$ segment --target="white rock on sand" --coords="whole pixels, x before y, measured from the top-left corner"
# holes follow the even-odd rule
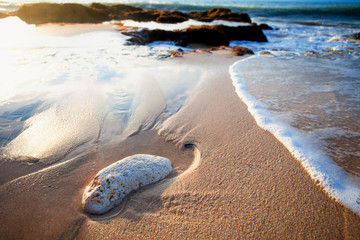
[[[171,163],[169,159],[157,156],[142,154],[137,154],[125,158],[114,163],[98,172],[93,180],[86,188],[83,195],[82,200],[83,207],[86,212],[94,214],[101,214],[108,211],[121,202],[124,197],[131,192],[138,189],[143,186],[156,182],[166,177],[171,172],[172,168]]]

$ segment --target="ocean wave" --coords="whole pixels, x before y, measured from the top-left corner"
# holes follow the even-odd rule
[[[335,164],[333,160],[322,151],[316,145],[309,141],[308,137],[299,130],[283,122],[274,113],[270,111],[268,106],[264,105],[263,102],[256,98],[250,93],[246,84],[243,72],[242,73],[243,66],[248,67],[249,62],[253,64],[254,61],[262,60],[263,56],[255,56],[237,62],[232,65],[229,70],[236,92],[239,97],[247,106],[249,111],[252,115],[259,126],[273,134],[289,151],[292,155],[300,161],[303,166],[313,179],[317,182],[335,199],[340,202],[359,215],[360,215],[360,189],[358,179],[348,174],[341,168]],[[270,61],[267,57],[264,61]]]

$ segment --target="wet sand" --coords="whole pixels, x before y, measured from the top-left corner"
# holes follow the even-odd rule
[[[0,186],[0,239],[120,239],[124,238],[137,239],[255,239],[271,238],[282,239],[360,239],[360,217],[333,200],[314,182],[296,159],[268,132],[258,127],[256,123],[236,94],[228,72],[229,65],[240,59],[227,52],[196,53],[172,60],[176,64],[200,67],[207,73],[204,85],[188,102],[181,110],[163,123],[156,124],[153,130],[143,132],[128,138],[118,146],[95,147],[90,154],[82,155],[63,163],[17,179]],[[95,220],[83,213],[80,203],[82,192],[93,176],[102,168],[121,158],[138,153],[146,153],[160,155],[171,159],[177,171],[172,177],[147,187],[131,195],[119,215],[105,220]],[[197,151],[185,150],[183,146],[196,146]],[[184,172],[189,165],[191,169]],[[198,160],[191,165],[193,159]]]

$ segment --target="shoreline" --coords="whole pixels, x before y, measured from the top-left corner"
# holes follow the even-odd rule
[[[36,173],[19,178],[0,186],[2,207],[0,215],[0,224],[4,227],[0,234],[0,238],[45,239],[63,238],[93,239],[129,237],[133,239],[140,238],[157,238],[161,239],[178,238],[259,238],[263,237],[292,239],[297,238],[347,238],[354,239],[360,235],[360,217],[332,199],[319,187],[313,181],[297,159],[271,134],[258,126],[245,105],[236,94],[228,72],[229,66],[241,58],[235,57],[229,51],[216,51],[212,53],[205,52],[188,54],[183,57],[172,60],[174,65],[196,66],[205,73],[205,82],[202,88],[188,99],[187,103],[179,111],[164,122],[154,126],[160,137],[152,130],[143,132],[125,140],[123,145],[106,147],[100,150],[96,148],[86,156],[82,156]],[[157,154],[171,159],[183,172],[191,164],[193,156],[190,152],[181,150],[185,144],[195,144],[201,155],[200,163],[183,177],[175,178],[171,184],[165,187],[160,183],[141,190],[132,195],[124,210],[116,217],[101,221],[93,221],[83,213],[80,204],[83,189],[97,171],[126,155],[140,153]]]
[[[201,154],[201,165],[186,178],[175,182],[165,190],[160,197],[150,192],[139,196],[127,206],[127,210],[120,216],[105,224],[87,221],[79,233],[79,239],[94,239],[109,236],[156,238],[164,239],[169,238],[258,238],[263,236],[289,239],[300,238],[355,238],[359,236],[360,217],[330,198],[311,178],[301,165],[273,135],[259,127],[248,111],[246,105],[237,97],[228,75],[228,64],[234,62],[234,58],[223,52],[205,53],[188,55],[177,61],[182,64],[196,64],[210,70],[206,86],[188,101],[187,105],[164,123],[159,132],[165,139],[180,144],[185,143],[195,143]],[[150,205],[142,206],[143,201]]]
[[[340,161],[341,157],[330,156],[326,154],[326,150],[320,148],[307,139],[305,135],[297,128],[287,124],[276,118],[276,114],[269,109],[248,91],[245,81],[244,76],[247,72],[246,68],[242,68],[241,71],[236,71],[237,67],[241,66],[244,62],[253,60],[260,57],[254,56],[243,61],[239,61],[233,64],[230,68],[230,74],[238,96],[248,106],[248,110],[254,118],[258,125],[265,130],[273,134],[291,153],[301,164],[315,182],[320,186],[333,198],[340,202],[360,216],[359,200],[360,198],[359,177],[356,173],[356,159],[353,159],[354,173],[351,173],[346,165]],[[252,66],[263,65],[255,62],[251,64]],[[264,77],[260,72],[256,72],[260,77]],[[346,152],[351,156],[351,151]],[[275,61],[274,65],[277,65]],[[305,77],[303,79],[309,79]],[[272,63],[270,59],[268,60]]]

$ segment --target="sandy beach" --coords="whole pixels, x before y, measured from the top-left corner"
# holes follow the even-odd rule
[[[191,53],[172,60],[172,64],[200,68],[207,74],[202,88],[190,97],[185,106],[164,122],[159,122],[150,130],[143,131],[122,141],[121,144],[112,144],[92,149],[91,153],[81,155],[40,170],[35,166],[25,166],[17,173],[15,168],[13,175],[17,177],[5,176],[1,179],[0,193],[0,239],[215,239],[360,239],[360,217],[332,199],[310,177],[301,165],[273,135],[258,126],[245,105],[236,94],[229,75],[229,66],[241,58],[233,56],[229,51],[215,51],[213,52]],[[122,158],[136,153],[145,153],[163,156],[170,159],[175,170],[168,178],[146,187],[130,195],[118,209],[103,217],[89,216],[82,211],[81,197],[85,187],[99,170]],[[194,146],[192,149],[183,146]]]

